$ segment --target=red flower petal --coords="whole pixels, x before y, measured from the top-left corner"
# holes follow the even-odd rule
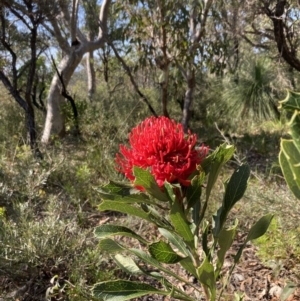
[[[189,186],[191,182],[186,179],[196,170],[196,167],[208,153],[208,147],[203,145],[199,148],[195,149],[197,138],[195,134],[188,133],[187,137],[185,137],[182,125],[165,117],[149,117],[132,130],[129,136],[130,148],[120,144],[120,153],[116,157],[117,170],[124,174],[130,180],[134,182],[133,167],[136,166],[150,171],[161,188],[166,180],[171,183],[176,182],[180,183],[185,186]]]

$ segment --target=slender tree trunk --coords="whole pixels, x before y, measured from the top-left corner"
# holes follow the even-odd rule
[[[164,116],[169,118],[168,109],[167,111],[168,97],[168,92],[169,74],[169,66],[168,66],[163,70],[164,76],[164,80],[161,85],[162,92],[161,94],[161,98],[163,114]]]
[[[41,141],[46,144],[48,143],[52,134],[58,135],[59,137],[63,137],[65,134],[65,129],[64,118],[61,111],[61,106],[64,102],[64,98],[61,94],[61,83],[56,73],[51,83],[47,101],[47,114],[43,133]],[[77,52],[74,49],[70,54],[65,56],[59,65],[58,69],[63,78],[65,86],[67,87],[68,83],[76,68],[79,64],[83,56],[83,51]]]
[[[94,60],[94,55],[93,51],[91,51],[87,53],[86,60],[87,75],[88,87],[88,97],[91,102],[95,93],[96,79],[95,75]]]
[[[191,115],[191,110],[193,99],[195,87],[195,71],[190,69],[187,75],[187,89],[185,95],[183,109],[182,125],[183,125],[184,132],[187,133],[189,128],[189,123]]]

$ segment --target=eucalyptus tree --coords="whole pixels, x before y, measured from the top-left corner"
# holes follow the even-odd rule
[[[290,66],[300,72],[300,59],[298,55],[299,49],[299,41],[300,37],[299,33],[300,27],[300,16],[299,1],[291,1],[281,0],[271,1],[261,0],[260,2],[262,15],[264,13],[269,19],[271,24],[267,26],[274,28],[273,29],[273,39],[276,43],[277,49],[279,54]]]
[[[35,121],[35,117],[32,99],[32,95],[34,92],[34,87],[36,80],[36,71],[37,61],[40,55],[48,47],[44,43],[45,35],[39,29],[46,16],[45,10],[36,5],[34,0],[22,1],[2,1],[2,5],[0,8],[0,23],[1,27],[0,32],[0,46],[1,61],[4,60],[6,62],[0,66],[0,79],[6,88],[25,112],[27,129],[31,148],[35,154],[40,155],[37,144],[37,137]],[[49,4],[46,11],[49,13],[54,8]]]
[[[81,22],[85,19],[82,1],[76,0],[69,1],[63,0],[56,0],[52,2],[57,8],[59,12],[57,15],[48,18],[43,24],[45,27],[57,41],[60,48],[62,50],[63,56],[58,65],[58,70],[61,76],[54,75],[51,83],[47,100],[47,114],[44,128],[41,140],[44,143],[48,143],[52,134],[63,136],[65,133],[64,119],[61,110],[61,106],[64,102],[64,98],[61,94],[62,85],[61,80],[62,79],[66,88],[76,68],[81,61],[84,55],[102,47],[105,43],[107,36],[107,23],[109,12],[109,7],[112,0],[103,0],[97,17],[98,32],[96,37],[92,40],[80,30],[82,26]],[[80,10],[81,15],[78,14]]]
[[[98,26],[100,25],[98,23],[99,7],[96,0],[83,1],[83,6],[85,13],[85,24],[84,28],[86,32],[87,39],[90,41],[94,41],[96,39]],[[94,50],[87,51],[86,58],[87,83],[88,92],[88,96],[90,100],[92,100],[95,92],[96,86],[95,62],[94,59]]]
[[[140,63],[147,64],[154,66],[161,71],[161,76],[159,82],[161,89],[161,99],[163,115],[168,116],[167,104],[169,97],[170,70],[174,68],[178,68],[182,74],[185,84],[185,95],[184,99],[182,121],[185,131],[188,130],[189,124],[190,112],[196,84],[196,73],[202,70],[205,66],[207,59],[207,51],[209,47],[211,37],[206,36],[207,33],[206,28],[208,21],[212,16],[211,10],[215,1],[214,0],[192,1],[187,2],[182,0],[170,1],[153,0],[143,1],[122,1],[120,15],[130,20],[126,27],[126,34],[127,40],[139,55]]]
[[[169,71],[173,55],[169,45],[171,42],[172,18],[174,18],[175,9],[180,1],[174,1],[168,0],[164,1],[160,0],[138,1],[140,0],[132,1],[127,0],[117,2],[115,8],[124,27],[123,37],[124,45],[129,44],[128,52],[133,51],[138,60],[138,64],[143,69],[146,65],[149,69],[154,66],[162,72],[158,82],[161,90],[161,102],[163,115],[168,117],[169,115],[167,108],[168,97]]]

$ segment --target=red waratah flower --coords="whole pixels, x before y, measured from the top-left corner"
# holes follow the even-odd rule
[[[208,147],[202,146],[196,150],[195,147],[197,140],[196,134],[189,133],[185,136],[182,125],[165,117],[149,117],[133,129],[129,136],[130,148],[120,144],[120,153],[116,157],[117,170],[124,174],[129,180],[134,181],[133,168],[134,166],[149,170],[161,188],[166,180],[170,183],[178,182],[185,186],[189,186],[191,182],[186,179],[196,170],[196,165],[201,163],[202,159],[208,154]]]

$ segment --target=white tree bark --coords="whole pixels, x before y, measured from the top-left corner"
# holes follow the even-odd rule
[[[62,32],[59,27],[58,18],[60,21],[63,15],[65,25],[69,25],[69,30],[71,38],[74,39],[74,22],[77,22],[78,1],[73,0],[72,2],[76,7],[72,7],[72,19],[65,6],[61,7],[62,11],[62,15],[59,15],[57,19],[50,20],[53,28],[53,33],[65,54],[64,57],[58,66],[58,70],[62,76],[66,88],[76,68],[79,64],[86,53],[96,50],[103,46],[106,40],[107,28],[108,9],[112,0],[103,0],[99,16],[99,31],[97,39],[94,41],[89,41],[78,28],[78,24],[76,24],[76,38],[79,43],[71,46],[67,45],[66,40],[63,36]],[[47,100],[47,114],[44,129],[41,140],[46,145],[49,141],[52,134],[60,136],[63,136],[65,132],[64,119],[61,110],[61,106],[65,99],[61,95],[61,83],[56,73],[52,80]]]
[[[61,111],[61,105],[64,101],[64,98],[61,94],[61,84],[60,80],[56,73],[52,80],[50,88],[48,95],[47,104],[47,112],[45,124],[43,133],[41,141],[48,144],[51,134],[55,134],[59,136],[59,137],[63,137],[65,133],[64,120]],[[64,81],[65,86],[67,86],[71,77],[82,58],[83,54],[74,51],[69,54],[65,56],[61,62],[58,67],[59,72],[61,73]]]
[[[91,102],[92,102],[95,91],[96,85],[95,74],[94,61],[93,51],[91,51],[87,53],[86,58],[87,78],[88,88],[88,97]]]

